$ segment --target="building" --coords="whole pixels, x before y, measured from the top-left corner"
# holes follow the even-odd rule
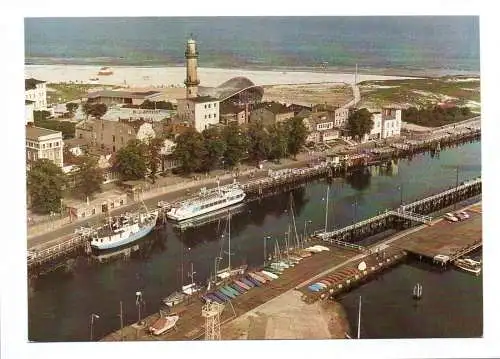
[[[334,122],[334,126],[337,127],[345,127],[346,124],[350,114],[350,112],[349,108],[338,107],[333,110]]]
[[[173,117],[175,111],[171,110],[157,109],[143,109],[120,107],[110,107],[106,113],[101,117],[104,120],[112,121],[127,120],[132,121],[137,120],[141,120],[149,122],[158,122]]]
[[[317,143],[325,143],[339,138],[340,134],[339,130],[335,128],[333,119],[329,118],[327,111],[318,112],[312,113],[307,117],[303,120],[305,125],[309,132],[306,142],[308,143],[312,142]]]
[[[381,112],[376,112],[372,113],[373,127],[369,134],[365,138],[364,140],[373,140],[384,139],[392,137],[399,136],[401,132],[401,109],[389,108],[383,108]]]
[[[108,214],[109,211],[125,205],[127,204],[127,194],[116,191],[110,192],[97,194],[95,199],[91,200],[89,199],[85,202],[78,201],[74,200],[66,201],[65,205],[71,220],[72,221],[89,217],[100,214]]]
[[[112,153],[116,152],[127,145],[129,141],[134,139],[145,140],[156,136],[152,123],[140,120],[132,121],[124,120],[114,121],[110,121],[99,119],[90,119],[78,123],[75,128],[75,137],[78,139],[84,139],[86,143],[90,146],[108,150]]]
[[[211,126],[219,123],[219,101],[215,98],[208,96],[199,96],[197,97],[192,97],[178,100],[178,117],[180,121],[186,121],[199,132],[201,132]]]
[[[26,158],[27,166],[29,167],[31,162],[44,158],[51,160],[56,164],[61,167],[63,166],[63,147],[62,132],[28,125],[26,128]]]
[[[25,101],[25,125],[32,124],[34,123],[34,106],[35,102],[34,101],[26,100]]]
[[[102,103],[108,106],[121,104],[134,105],[141,105],[144,101],[148,100],[154,102],[163,100],[163,94],[158,91],[135,91],[113,90],[103,90],[99,91],[89,92],[87,96],[88,103]]]
[[[184,82],[186,87],[186,98],[177,100],[178,108],[178,121],[186,123],[200,132],[209,127],[221,123],[228,123],[232,121],[238,121],[238,123],[244,123],[248,122],[249,106],[253,105],[260,102],[263,95],[263,91],[262,87],[256,85],[248,79],[243,77],[235,77],[216,87],[205,87],[199,86],[200,82],[197,72],[198,60],[198,52],[196,47],[196,43],[193,39],[189,39],[186,44],[185,56],[186,64],[186,78]],[[220,119],[220,106],[225,104],[239,107],[245,110],[243,114],[241,111],[235,112],[234,108],[225,110],[224,115],[224,119]]]
[[[226,125],[230,123],[235,122],[241,125],[245,124],[247,121],[247,111],[243,108],[237,106],[230,103],[223,103],[220,107],[220,122]]]
[[[266,125],[285,121],[294,117],[295,116],[294,112],[281,103],[275,102],[269,102],[265,103],[262,103],[252,110],[249,117],[249,122],[258,121],[262,121]]]
[[[43,81],[32,78],[28,78],[30,79],[25,79],[25,100],[32,101],[34,102],[33,108],[35,112],[36,111],[47,110],[46,83]]]

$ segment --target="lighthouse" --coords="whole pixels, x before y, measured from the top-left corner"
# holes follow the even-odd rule
[[[185,82],[186,90],[186,98],[193,98],[198,96],[198,86],[200,82],[197,75],[197,70],[198,52],[196,48],[196,42],[192,37],[187,41],[186,46],[185,56],[186,62],[186,78]]]

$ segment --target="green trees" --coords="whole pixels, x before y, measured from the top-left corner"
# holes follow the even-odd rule
[[[102,103],[92,103],[86,102],[82,104],[82,109],[88,119],[89,115],[99,119],[106,113],[108,109],[106,105]]]
[[[71,103],[66,103],[66,108],[69,113],[70,113],[72,117],[78,108],[80,106],[77,103],[69,102]]]
[[[161,151],[163,144],[163,140],[160,138],[149,138],[146,149],[147,157],[147,166],[149,170],[153,183],[157,182],[156,181],[156,175],[158,172],[158,168],[161,162],[162,158]]]
[[[170,102],[162,101],[155,101],[157,102],[151,101],[146,99],[139,107],[139,108],[144,109],[157,109],[172,110],[174,109],[174,105]]]
[[[114,165],[115,169],[119,172],[122,180],[136,180],[143,179],[146,175],[148,167],[146,159],[147,149],[147,145],[143,142],[139,140],[131,140],[127,145],[118,151],[116,157]]]
[[[208,152],[205,146],[204,136],[191,127],[189,130],[179,135],[176,139],[176,146],[173,154],[176,159],[180,161],[181,170],[185,173],[200,171],[203,167],[205,157],[208,156]]]
[[[203,160],[202,166],[201,170],[208,171],[216,167],[220,164],[225,152],[227,147],[223,137],[223,133],[218,129],[220,128],[212,127],[203,131],[202,134],[204,141],[204,146],[207,152],[206,156]]]
[[[34,212],[45,214],[52,212],[58,212],[61,208],[61,201],[65,184],[65,176],[59,166],[47,159],[39,159],[31,164],[31,167],[27,174],[27,188],[31,201],[31,207]]]
[[[247,133],[249,142],[248,150],[249,158],[255,162],[259,162],[263,160],[268,158],[271,150],[270,138],[267,131],[263,125],[262,121],[255,121],[249,124]]]
[[[98,167],[97,158],[88,155],[84,155],[77,158],[76,164],[77,168],[74,174],[75,182],[75,193],[79,197],[84,200],[88,197],[91,199],[94,193],[101,191],[101,186],[104,179],[103,170]]]
[[[373,127],[374,124],[371,118],[371,113],[365,108],[355,111],[348,117],[347,122],[347,128],[350,135],[355,138],[360,138],[369,133]]]
[[[289,139],[289,135],[287,126],[283,123],[276,123],[269,126],[268,130],[269,134],[270,146],[270,150],[268,158],[272,160],[279,160],[287,156]]]
[[[446,125],[465,120],[473,116],[469,107],[458,107],[444,108],[440,106],[431,106],[426,108],[418,109],[415,107],[411,107],[402,111],[402,119],[403,121],[427,127],[437,127]]]
[[[224,159],[226,164],[230,167],[237,166],[246,155],[248,148],[248,139],[245,134],[242,130],[235,122],[231,123],[223,129],[222,134],[223,139],[226,144],[226,149],[224,153]]]
[[[296,156],[304,145],[308,134],[308,131],[302,119],[297,117],[295,117],[289,120],[288,120],[286,124],[288,132],[288,153],[292,155],[296,158]]]

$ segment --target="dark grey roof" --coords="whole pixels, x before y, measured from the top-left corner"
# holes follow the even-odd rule
[[[290,109],[289,109],[284,105],[280,103],[276,102],[272,101],[274,102],[264,102],[258,105],[255,109],[260,109],[264,108],[270,111],[274,114],[288,113],[292,113],[294,112]]]
[[[32,78],[27,78],[29,79],[25,79],[25,90],[28,90],[35,89],[37,84],[44,83],[46,82],[44,81],[39,80]]]
[[[214,97],[222,101],[228,98],[233,96],[238,93],[250,88],[263,94],[263,88],[255,85],[252,81],[247,78],[243,77],[235,77],[223,83],[217,87],[199,87],[198,91],[201,95]]]
[[[104,90],[92,92],[87,95],[88,98],[109,97],[116,98],[127,98],[140,99],[144,99],[151,96],[161,94],[161,92],[157,91],[137,92],[125,91]]]
[[[35,101],[27,100],[25,100],[25,105],[27,105],[35,103]]]

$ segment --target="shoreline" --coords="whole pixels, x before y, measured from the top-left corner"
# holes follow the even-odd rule
[[[67,64],[33,65],[24,65],[25,77],[34,77],[50,83],[73,82],[90,83],[91,78],[99,78],[97,85],[118,85],[126,87],[180,87],[184,88],[185,66],[113,66],[114,74],[106,76],[98,76],[100,65],[84,64],[86,65]],[[201,81],[201,86],[217,86],[234,77],[247,77],[257,85],[275,85],[317,83],[341,83],[354,84],[354,70],[345,68],[331,68],[323,71],[317,68],[278,67],[252,68],[231,68],[199,67],[199,77]],[[432,71],[406,70],[406,73],[397,69],[388,69],[366,68],[358,72],[358,82],[367,81],[377,81],[400,79],[412,79],[426,77],[438,77],[446,74],[434,72],[434,76],[429,76]]]
[[[146,62],[144,61],[139,62],[127,61],[120,58],[99,57],[93,58],[68,58],[46,57],[34,57],[32,58],[25,58],[24,66],[85,66],[100,67],[105,66],[118,68],[123,67],[146,68],[185,68],[185,62],[173,63],[163,63],[159,60]],[[358,73],[365,74],[393,76],[406,76],[429,77],[452,76],[480,76],[480,70],[452,68],[401,66],[387,67],[375,65],[367,65],[359,64]],[[284,71],[295,72],[330,73],[355,73],[355,65],[332,64],[325,68],[318,65],[274,65],[245,63],[235,64],[236,65],[209,63],[205,62],[202,67],[209,69],[215,69],[251,71],[263,71],[280,72]]]

